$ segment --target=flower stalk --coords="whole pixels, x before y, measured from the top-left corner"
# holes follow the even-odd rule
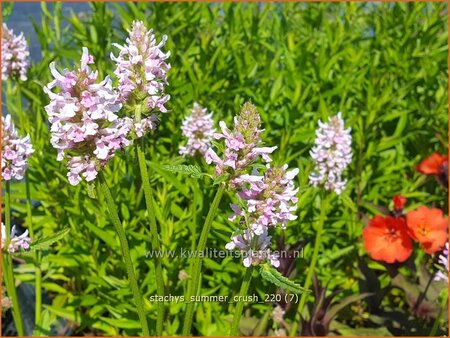
[[[21,315],[17,293],[15,284],[13,267],[13,263],[11,254],[6,251],[2,253],[2,261],[4,269],[4,273],[5,283],[8,295],[12,302],[12,313],[18,336],[23,336],[24,334],[23,324]],[[10,202],[11,200],[10,181],[5,181],[5,212],[6,234],[5,248],[9,248],[9,245],[11,237],[11,217],[10,213],[11,211]]]
[[[232,324],[230,334],[230,336],[238,336],[239,334],[239,325],[243,309],[244,303],[243,299],[244,299],[248,292],[249,286],[251,281],[253,269],[253,266],[249,266],[246,270],[241,287],[239,294],[239,300],[236,306]]]
[[[113,198],[111,192],[103,175],[100,171],[99,175],[100,181],[100,187],[107,204],[108,211],[119,238],[122,251],[122,255],[124,260],[128,276],[129,282],[134,298],[139,318],[142,326],[143,336],[149,336],[149,328],[144,309],[144,302],[138,286],[129,249],[128,242],[121,222],[118,215],[118,211]]]
[[[188,301],[186,309],[184,323],[182,333],[183,336],[187,336],[190,334],[194,314],[195,302],[190,302],[191,297],[197,295],[200,287],[200,274],[202,265],[203,257],[200,253],[205,250],[207,238],[214,218],[216,214],[225,189],[225,185],[221,184],[218,189],[207,215],[200,237],[196,253],[198,253],[194,256],[191,268],[191,279],[189,285],[186,299]]]
[[[149,182],[149,178],[147,166],[145,159],[143,139],[136,140],[137,144],[136,149],[139,165],[141,177],[150,225],[151,241],[153,250],[160,251],[161,247],[159,239],[154,207],[154,202],[151,188]],[[157,294],[159,299],[164,299],[164,283],[161,259],[158,255],[154,255],[154,259],[156,279],[156,284]],[[164,302],[157,302],[157,312],[156,335],[161,337],[163,329],[164,310]],[[140,124],[141,118],[141,106],[137,105],[135,109],[135,114],[136,122]]]
[[[40,264],[40,255],[36,250],[34,253],[35,267],[35,328],[39,325],[41,320],[42,302],[42,276]],[[25,180],[26,187],[27,213],[27,220],[28,230],[31,238],[35,239],[32,219],[32,206],[29,180],[28,173],[26,173]]]

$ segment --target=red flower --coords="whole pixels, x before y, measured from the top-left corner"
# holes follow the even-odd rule
[[[368,225],[364,228],[363,233],[364,245],[366,250],[373,259],[390,263],[407,261],[412,252],[412,241],[408,234],[404,218],[395,218],[390,216],[384,217],[377,215],[370,220]]]
[[[397,211],[401,211],[403,210],[405,206],[407,201],[406,197],[405,197],[401,195],[396,195],[392,198],[394,205],[394,210]]]
[[[438,153],[434,153],[422,161],[416,168],[416,170],[424,174],[429,175],[437,175],[442,174],[445,168],[445,164],[449,165],[448,164],[448,156],[446,155],[442,155]]]
[[[420,206],[417,210],[411,211],[406,215],[407,225],[412,238],[420,243],[423,246],[425,253],[432,254],[438,251],[447,241],[447,227],[448,221],[446,217],[444,217],[442,210],[435,208],[430,209],[424,206]]]

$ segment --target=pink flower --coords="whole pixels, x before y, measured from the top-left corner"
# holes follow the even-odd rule
[[[300,189],[295,188],[293,179],[298,174],[299,170],[295,169],[287,171],[287,165],[272,168],[267,164],[267,170],[264,176],[252,175],[243,175],[237,178],[236,182],[242,186],[242,190],[238,193],[239,197],[243,200],[246,210],[242,211],[237,205],[232,206],[234,213],[229,220],[233,220],[237,218],[241,219],[241,215],[246,214],[249,225],[251,229],[256,235],[260,235],[265,232],[268,227],[275,227],[279,225],[284,229],[288,221],[294,220],[298,217],[294,214],[297,208],[296,204],[298,200],[296,195]]]
[[[194,103],[194,107],[191,114],[184,119],[182,125],[182,130],[183,136],[187,138],[187,144],[183,146],[180,146],[180,154],[183,155],[195,156],[196,154],[205,155],[209,148],[215,132],[213,128],[213,123],[212,114],[206,114],[207,110],[196,103]]]
[[[113,158],[117,150],[126,147],[129,143],[127,136],[132,126],[132,121],[128,118],[118,118],[117,113],[122,107],[117,93],[112,87],[111,79],[107,76],[102,82],[97,82],[98,72],[91,70],[89,66],[95,61],[84,46],[79,69],[74,71],[64,70],[63,75],[57,71],[54,63],[49,64],[52,74],[55,79],[43,89],[49,96],[50,102],[45,108],[51,124],[51,143],[57,149],[59,162],[67,157],[68,179],[72,185],[78,184],[84,177],[88,182],[95,179],[99,170]],[[59,89],[56,93],[51,90],[55,88]]]
[[[9,245],[7,250],[11,253],[19,251],[21,249],[28,250],[30,246],[29,244],[31,240],[29,236],[28,235],[28,230],[27,230],[23,233],[21,235],[17,235],[17,230],[15,226],[13,226],[12,225]],[[2,222],[1,236],[2,240],[1,241],[2,250],[5,250],[6,234],[6,227]]]
[[[449,243],[447,242],[444,249],[439,257],[439,263],[441,264],[442,270],[438,271],[435,277],[435,280],[439,281],[440,280],[446,281],[448,284],[448,276],[449,264],[448,259],[449,247]]]
[[[28,134],[25,138],[19,138],[18,134],[11,120],[11,116],[9,114],[4,117],[2,115],[2,178],[7,181],[13,179],[19,180],[23,178],[25,172],[28,166],[27,161],[30,156],[34,151]]]
[[[267,231],[258,236],[247,230],[244,230],[231,237],[231,242],[226,244],[225,248],[228,250],[232,250],[237,249],[241,251],[244,257],[243,264],[246,268],[252,265],[258,265],[268,261],[274,266],[278,267],[280,263],[277,255],[271,253],[270,244],[271,236],[268,236]],[[253,240],[256,236],[257,238],[255,242]]]
[[[1,62],[2,66],[2,79],[6,80],[10,77],[15,78],[19,78],[24,81],[27,80],[26,74],[29,67],[29,52],[27,43],[22,33],[19,35],[14,35],[13,30],[8,29],[7,25],[3,23],[2,38],[2,48],[1,50],[2,58]]]
[[[133,21],[131,30],[124,46],[115,43],[113,45],[119,49],[119,54],[116,58],[111,52],[111,58],[116,64],[115,74],[120,82],[118,88],[121,102],[131,105],[144,101],[147,111],[142,112],[144,115],[141,122],[134,121],[134,127],[136,136],[141,137],[149,130],[154,130],[158,126],[155,111],[158,111],[163,113],[167,112],[165,104],[171,97],[165,94],[165,86],[168,85],[167,78],[167,73],[171,66],[166,62],[171,52],[163,53],[161,49],[166,44],[167,36],[164,35],[162,40],[158,45],[153,30],[148,30],[142,21]]]
[[[213,134],[216,140],[224,139],[224,147],[223,158],[220,158],[212,148],[208,149],[205,154],[205,159],[208,164],[214,163],[216,165],[215,172],[216,176],[227,172],[231,176],[230,181],[232,188],[234,184],[234,179],[248,170],[258,157],[261,156],[265,162],[270,162],[271,160],[268,154],[272,153],[277,147],[258,147],[261,143],[260,135],[262,131],[260,117],[256,110],[256,107],[247,102],[242,108],[241,113],[234,118],[234,129],[230,131],[222,120],[219,124],[222,132]]]

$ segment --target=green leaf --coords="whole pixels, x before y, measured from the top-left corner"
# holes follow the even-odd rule
[[[66,228],[48,237],[42,238],[38,240],[30,245],[30,250],[28,251],[42,250],[47,249],[51,245],[65,237],[70,231],[70,228]]]
[[[324,317],[323,321],[325,322],[329,322],[336,316],[338,312],[347,307],[352,303],[355,302],[359,301],[367,297],[373,296],[374,294],[375,293],[370,293],[366,292],[366,293],[357,294],[350,296],[346,297],[343,299],[337,304],[333,306],[329,309]]]
[[[195,178],[199,178],[202,176],[207,175],[209,174],[203,173],[202,173],[200,168],[198,166],[194,165],[163,165],[162,167],[163,169],[172,172],[174,172],[191,175],[189,176]]]
[[[229,178],[229,174],[222,174],[218,176],[214,179],[214,180],[213,184],[215,185],[219,185],[224,182],[228,180]]]
[[[8,18],[12,13],[14,6],[14,2],[3,2],[2,9],[2,21],[5,22],[6,22]]]
[[[356,213],[358,210],[356,205],[352,199],[347,195],[349,194],[343,194],[340,196],[341,200],[346,207],[352,210],[352,212]]]
[[[262,277],[268,281],[287,291],[290,291],[297,294],[308,293],[312,290],[307,290],[302,287],[294,282],[285,277],[277,270],[269,264],[261,265],[260,272]]]
[[[86,190],[89,197],[93,199],[97,199],[96,189],[95,184],[88,183],[87,185],[87,189]]]

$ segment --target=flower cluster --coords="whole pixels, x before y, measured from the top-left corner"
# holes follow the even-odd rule
[[[252,231],[244,230],[231,237],[231,241],[224,246],[228,250],[238,249],[244,254],[243,265],[248,268],[252,265],[257,265],[269,260],[273,266],[278,267],[280,263],[277,255],[271,254],[270,245],[271,236],[269,236],[266,229],[263,233],[257,236]]]
[[[315,170],[310,176],[310,183],[314,186],[324,184],[325,189],[329,191],[334,191],[338,194],[342,193],[346,185],[346,181],[342,177],[343,172],[350,163],[352,158],[350,128],[344,130],[344,123],[340,111],[336,116],[329,118],[328,123],[324,123],[319,120],[319,127],[316,131],[316,137],[315,144],[310,153],[312,158],[315,163]]]
[[[14,35],[13,30],[8,29],[7,25],[3,23],[2,38],[1,56],[2,72],[2,79],[5,80],[9,78],[20,78],[20,80],[26,80],[27,78],[26,74],[29,66],[29,52],[26,40],[22,33],[19,35]]]
[[[82,180],[81,175],[88,181],[94,180],[99,170],[114,156],[116,151],[128,145],[127,135],[131,128],[131,119],[118,117],[117,113],[122,107],[117,93],[112,87],[112,80],[108,77],[97,83],[98,73],[91,70],[89,65],[94,63],[93,57],[84,46],[79,69],[73,71],[65,70],[62,75],[57,71],[54,62],[50,64],[51,73],[55,79],[44,88],[51,101],[45,108],[51,124],[51,143],[57,149],[59,162],[67,157],[68,178],[71,185],[76,185]],[[55,87],[60,89],[55,93],[51,90]]]
[[[434,153],[419,163],[419,164],[416,168],[417,171],[423,174],[428,175],[434,176],[437,180],[444,188],[448,189],[448,155],[442,155],[438,153]]]
[[[443,216],[443,212],[436,208],[430,209],[424,206],[420,206],[417,210],[408,211],[405,218],[403,214],[403,208],[406,202],[406,198],[399,196],[395,196],[394,201],[394,209],[389,216],[385,217],[377,215],[371,219],[363,231],[363,236],[365,249],[373,259],[390,263],[407,261],[413,251],[412,240],[417,241],[426,253],[432,254],[438,251],[445,243],[447,239],[447,218]]]
[[[182,123],[182,135],[187,138],[187,144],[183,146],[180,146],[180,154],[186,156],[194,156],[198,154],[203,156],[209,148],[215,132],[213,125],[212,113],[206,114],[207,110],[196,103],[194,105],[191,115],[187,116]]]
[[[22,179],[27,168],[27,160],[34,151],[28,134],[25,138],[19,138],[17,131],[15,128],[10,115],[9,114],[5,117],[2,116],[2,178],[8,181],[14,178],[18,180]]]
[[[274,227],[280,225],[284,229],[286,225],[287,221],[294,220],[298,217],[294,213],[297,208],[296,204],[298,200],[296,196],[299,190],[294,187],[293,179],[298,174],[299,170],[295,169],[287,171],[287,165],[272,168],[268,165],[264,176],[243,174],[234,180],[242,186],[242,190],[238,194],[241,199],[245,202],[245,212],[236,204],[231,205],[234,213],[230,218],[230,220],[242,217],[246,216],[248,224],[255,235],[261,235],[266,231],[268,227]]]
[[[234,129],[231,131],[227,129],[225,122],[221,121],[219,125],[221,129],[222,133],[215,133],[215,139],[225,139],[225,147],[222,160],[213,149],[209,148],[205,154],[205,159],[208,164],[215,163],[216,166],[215,171],[215,175],[230,174],[230,178],[231,188],[235,185],[234,179],[246,171],[257,158],[260,155],[266,163],[272,161],[268,154],[272,153],[277,147],[260,147],[261,141],[260,135],[263,130],[260,128],[261,120],[255,106],[247,102],[243,107],[240,114],[234,118]]]
[[[295,214],[298,190],[294,186],[293,179],[298,173],[298,169],[287,171],[287,165],[280,167],[271,167],[268,163],[264,174],[260,175],[255,168],[250,175],[249,170],[259,156],[266,162],[272,161],[269,155],[278,147],[260,147],[261,141],[261,119],[254,106],[246,102],[238,116],[234,118],[234,127],[232,131],[228,130],[224,122],[219,123],[222,131],[214,135],[217,140],[224,139],[225,146],[222,160],[213,149],[209,148],[205,155],[207,163],[215,163],[215,175],[227,175],[228,185],[232,190],[236,191],[240,200],[240,204],[230,204],[234,213],[229,217],[231,221],[238,220],[240,225],[246,225],[243,229],[237,229],[226,246],[228,250],[239,249],[245,256],[243,262],[244,266],[258,265],[268,261],[277,268],[280,264],[279,257],[271,252],[269,230],[279,225],[284,229],[287,221],[297,219]]]
[[[25,250],[29,249],[30,245],[29,244],[31,240],[28,236],[28,230],[18,236],[16,226],[13,226],[11,230],[10,240],[9,245],[7,249],[5,248],[6,236],[6,226],[2,223],[1,241],[2,249],[2,250],[6,250],[12,253],[15,252],[20,251],[20,249],[24,249]]]
[[[448,284],[448,274],[449,266],[448,257],[449,249],[449,245],[448,241],[445,245],[445,248],[442,253],[439,257],[439,262],[441,265],[443,269],[443,271],[438,271],[435,277],[435,280],[442,280],[447,282]]]
[[[118,89],[121,101],[132,106],[144,102],[148,111],[152,112],[156,109],[163,113],[167,111],[165,104],[171,97],[165,94],[165,86],[168,84],[167,79],[167,73],[171,66],[166,62],[171,52],[163,53],[161,49],[166,44],[167,36],[163,36],[162,42],[157,43],[153,30],[148,30],[142,21],[133,21],[131,30],[124,46],[117,44],[112,44],[119,49],[119,53],[117,57],[111,53],[111,58],[116,64],[115,74],[119,81]],[[157,125],[157,119],[155,114],[141,118],[140,116],[135,116],[134,127],[136,135],[139,137],[143,136],[146,131],[156,129]]]

